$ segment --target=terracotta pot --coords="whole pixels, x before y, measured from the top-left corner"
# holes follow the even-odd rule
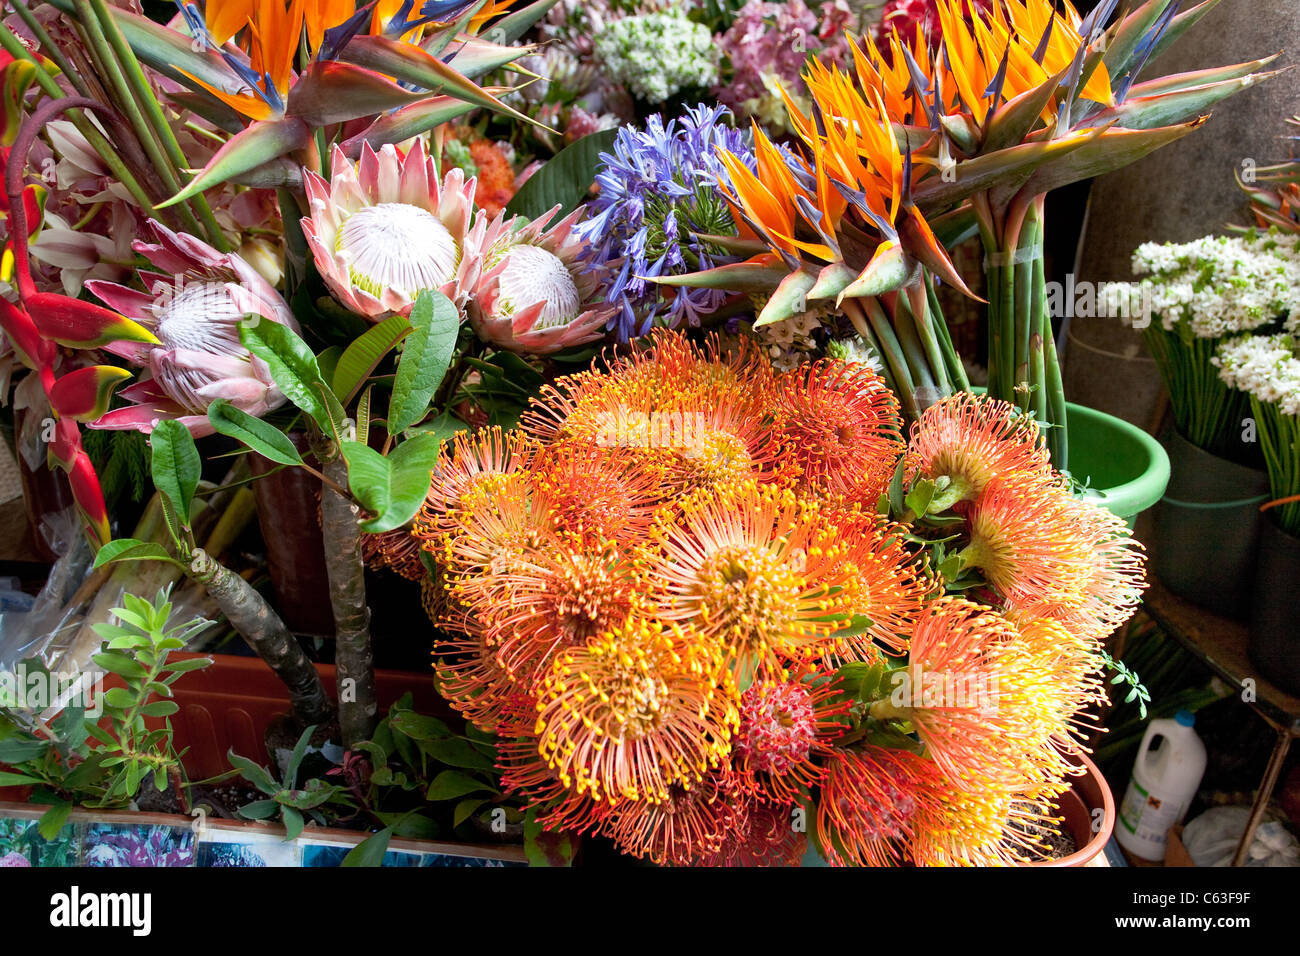
[[[189,673],[173,687],[179,711],[170,718],[175,733],[174,740],[177,750],[188,748],[182,760],[190,780],[206,779],[229,770],[227,754],[230,749],[263,765],[272,763],[264,741],[273,719],[290,713],[287,691],[282,683],[260,658],[213,654],[214,665]],[[459,718],[434,689],[432,669],[426,674],[379,670],[375,674],[377,700],[381,714],[405,693],[412,693],[414,707],[421,713],[459,723]],[[334,666],[317,664],[326,692],[333,697],[336,693]],[[175,654],[170,659],[182,659],[205,655]],[[111,677],[104,684],[112,687]]]
[[[1087,772],[1083,775],[1072,778],[1072,787],[1057,802],[1055,812],[1065,820],[1063,825],[1074,838],[1080,849],[1062,858],[1030,864],[1039,867],[1082,867],[1102,853],[1111,836],[1116,816],[1114,800],[1106,780],[1092,761],[1080,753],[1073,758],[1075,762],[1085,767]],[[1100,819],[1099,828],[1094,822]],[[1098,818],[1097,809],[1102,811]]]

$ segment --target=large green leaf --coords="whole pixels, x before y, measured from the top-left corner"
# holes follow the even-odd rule
[[[374,370],[382,359],[413,330],[411,324],[404,316],[394,315],[372,327],[350,344],[340,357],[332,375],[333,390],[345,405],[349,402],[364,381]]]
[[[188,528],[192,502],[201,474],[201,460],[189,430],[175,419],[161,419],[150,434],[152,480],[170,504],[173,512],[182,524]]]
[[[426,290],[418,296],[409,316],[412,331],[405,340],[397,368],[389,410],[388,429],[392,436],[422,420],[428,412],[430,400],[443,380],[455,349],[460,327],[460,313],[452,302],[440,293]]]
[[[158,543],[129,538],[112,540],[106,543],[97,551],[93,567],[98,568],[108,564],[121,561],[162,560],[174,562],[174,558],[164,546]]]
[[[208,413],[209,421],[218,433],[234,438],[271,461],[286,465],[302,465],[302,458],[290,439],[281,431],[268,423],[245,412],[222,398],[209,405]]]
[[[439,773],[430,784],[426,794],[426,799],[430,801],[441,801],[459,798],[471,793],[490,790],[489,786],[482,781],[455,770],[446,770]]]
[[[507,205],[507,212],[535,219],[556,206],[560,205],[559,216],[567,215],[588,195],[600,164],[600,154],[612,149],[618,130],[604,130],[581,138],[563,149],[531,176]]]
[[[325,383],[315,356],[307,345],[297,334],[282,324],[263,320],[254,322],[248,321],[240,324],[240,338],[245,347],[268,365],[273,380],[282,393],[296,406],[313,418],[328,435],[342,418],[342,411],[333,393]]]
[[[440,441],[434,434],[421,433],[399,444],[386,458],[367,446],[354,441],[342,441],[341,449],[348,466],[349,486],[354,496],[373,517],[360,525],[365,531],[373,533],[392,530],[403,525],[413,517],[425,500],[431,481],[431,472],[437,458]]]

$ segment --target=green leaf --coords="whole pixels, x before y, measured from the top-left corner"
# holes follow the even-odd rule
[[[44,840],[51,841],[55,839],[67,821],[73,808],[70,802],[53,806],[42,815],[38,823],[38,831]]]
[[[469,425],[450,412],[444,412],[435,418],[425,423],[408,430],[407,434],[418,433],[426,433],[434,435],[440,443],[453,439],[457,433],[469,430]]]
[[[122,709],[127,709],[133,706],[136,701],[135,697],[123,688],[112,688],[104,693],[104,702],[111,707]]]
[[[925,517],[936,490],[935,482],[928,479],[920,479],[905,497],[905,505],[918,517]]]
[[[283,432],[262,420],[247,413],[223,399],[218,399],[209,406],[208,418],[216,432],[234,438],[271,461],[286,465],[302,465],[302,459],[292,442]]]
[[[193,439],[186,427],[174,419],[162,419],[154,427],[150,436],[152,477],[155,485],[170,503],[174,513],[184,526],[188,528],[193,497],[201,475],[201,461]]]
[[[618,130],[601,131],[584,136],[560,151],[528,179],[507,205],[506,212],[535,219],[556,206],[560,206],[557,216],[561,218],[573,210],[588,196],[601,163],[600,154],[612,150]]]
[[[348,852],[339,865],[346,867],[380,867],[388,849],[392,834],[391,828],[385,828],[372,835]]]
[[[900,457],[891,481],[888,492],[888,499],[891,510],[897,514],[901,514],[905,506],[904,483],[904,474],[906,466],[906,457]]]
[[[411,331],[405,340],[398,363],[389,410],[388,432],[395,435],[422,420],[428,412],[430,400],[443,380],[454,352],[460,329],[460,313],[452,302],[441,293],[425,290],[417,297],[410,314]]]
[[[305,821],[301,812],[293,807],[286,806],[282,807],[282,816],[286,829],[286,842],[291,842],[300,836],[305,826]]]
[[[212,157],[202,171],[174,196],[155,207],[162,208],[183,201],[198,193],[255,169],[275,159],[307,146],[311,137],[311,129],[301,120],[290,116],[277,121],[255,122],[227,141]]]
[[[467,741],[459,738],[440,739],[421,741],[420,746],[423,751],[442,763],[452,767],[472,769],[490,770],[494,768],[494,762]]]
[[[315,355],[303,340],[287,326],[267,320],[249,321],[240,324],[240,340],[250,352],[265,362],[277,387],[293,404],[312,417],[326,434],[333,434],[343,417],[342,408],[322,377]]]
[[[176,702],[169,700],[162,700],[153,702],[144,706],[141,710],[142,714],[147,717],[165,717],[170,716],[178,712],[180,708]]]
[[[153,542],[142,541],[132,538],[111,540],[104,544],[96,554],[93,567],[98,568],[114,562],[122,561],[161,560],[177,563],[170,553],[163,545]]]
[[[272,795],[278,792],[281,788],[271,775],[268,770],[249,759],[236,754],[231,749],[227,756],[230,764],[242,773],[243,777],[263,792]]]
[[[274,799],[266,799],[252,802],[238,809],[237,813],[244,818],[252,820],[264,820],[273,817],[281,806]]]
[[[529,811],[524,820],[524,849],[531,867],[566,867],[571,865],[574,849],[569,834],[546,831],[537,818],[536,808]]]
[[[16,772],[0,771],[0,787],[15,786],[20,786],[32,784],[38,785],[42,783],[40,779]]]
[[[390,727],[404,735],[416,740],[431,740],[451,737],[450,728],[442,721],[436,718],[406,710],[394,712],[389,721]]]
[[[214,662],[212,658],[193,658],[189,659],[171,662],[167,663],[167,670],[176,673],[184,673],[200,669],[210,665]]]
[[[383,358],[412,332],[412,323],[402,316],[393,315],[369,329],[349,345],[340,357],[332,377],[332,385],[335,393],[345,405],[352,399],[364,381],[375,369]]]
[[[453,826],[459,826],[484,804],[487,803],[489,798],[479,798],[471,797],[459,802],[454,809],[453,814]]]
[[[437,459],[440,442],[436,434],[419,433],[397,446],[387,458],[359,442],[345,441],[340,446],[348,467],[349,486],[355,497],[374,516],[360,524],[363,529],[371,533],[393,530],[403,525],[413,517],[425,500],[431,481],[431,471]]]
[[[431,783],[426,794],[426,799],[430,801],[438,801],[449,800],[464,796],[470,793],[491,789],[486,784],[467,775],[454,770],[446,770],[438,774]]]
[[[148,671],[136,661],[122,654],[115,652],[106,652],[92,655],[92,660],[105,670],[129,678],[142,678],[146,676]]]
[[[285,786],[290,789],[297,787],[297,775],[301,762],[305,755],[310,744],[310,740],[316,729],[316,724],[304,729],[295,745],[285,769]]]

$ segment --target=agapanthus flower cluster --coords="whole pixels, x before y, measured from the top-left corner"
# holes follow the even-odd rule
[[[594,53],[609,76],[626,87],[634,95],[646,103],[658,104],[683,91],[709,88],[718,81],[717,53],[708,27],[690,21],[680,9],[669,12],[627,17],[608,23],[594,39]]]
[[[1183,328],[1198,338],[1217,338],[1228,334],[1252,331],[1276,319],[1286,319],[1293,330],[1300,321],[1300,236],[1267,232],[1234,236],[1208,236],[1186,243],[1145,243],[1135,251],[1132,261],[1134,272],[1145,277],[1139,286],[1165,331]]]
[[[588,205],[588,217],[574,232],[591,243],[587,259],[595,266],[607,266],[614,275],[607,297],[620,309],[611,325],[623,341],[645,334],[660,316],[666,326],[699,325],[700,317],[715,311],[728,295],[713,289],[664,290],[653,281],[656,277],[688,273],[738,260],[708,237],[736,235],[736,227],[727,203],[717,187],[728,178],[718,153],[724,149],[753,168],[753,155],[746,136],[727,124],[731,116],[725,108],[700,105],[665,125],[660,115],[651,116],[643,130],[629,127],[620,130],[611,153],[603,154],[596,180],[600,195]]]
[[[438,567],[437,621],[449,634],[434,651],[442,693],[473,723],[498,735],[503,785],[532,801],[546,826],[603,834],[632,855],[671,865],[789,865],[806,849],[802,808],[815,801],[817,844],[832,863],[984,864],[1021,862],[1040,850],[1016,820],[1046,818],[1070,771],[1082,709],[1101,698],[1096,636],[1127,614],[1141,568],[1119,554],[1128,541],[1098,509],[1076,500],[1048,463],[1035,426],[992,400],[965,396],[934,407],[905,444],[896,398],[869,366],[832,359],[778,372],[750,345],[731,352],[659,329],[646,347],[545,387],[515,432],[464,434],[441,456],[414,534]],[[877,510],[900,461],[948,490],[975,562],[988,573],[987,603],[949,597],[916,537]],[[973,679],[970,694],[934,693],[928,682],[935,675]],[[1010,503],[1030,498],[1022,516]]]

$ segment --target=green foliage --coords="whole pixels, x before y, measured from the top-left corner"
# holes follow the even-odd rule
[[[264,794],[267,798],[254,801],[239,809],[238,814],[248,820],[268,820],[280,817],[286,829],[286,841],[292,841],[302,833],[308,817],[323,826],[330,820],[328,813],[354,807],[344,787],[316,778],[307,779],[299,788],[299,776],[303,760],[309,750],[310,741],[317,728],[312,725],[303,731],[284,769],[282,780],[278,781],[270,770],[229,750],[228,759],[233,767],[251,784]]]
[[[68,704],[53,721],[42,722],[36,712],[45,708],[20,709],[16,700],[0,700],[0,785],[34,785],[33,802],[51,804],[39,827],[44,839],[53,839],[73,807],[118,808],[127,806],[151,778],[156,790],[170,789],[169,774],[181,773],[180,756],[174,749],[170,718],[178,709],[171,686],[185,673],[211,665],[210,658],[195,658],[169,663],[169,655],[210,622],[200,617],[168,628],[173,607],[165,588],[151,602],[130,594],[123,595],[123,606],[112,610],[119,623],[95,624],[95,631],[106,643],[92,659],[97,667],[116,676],[122,685],[108,690],[96,701],[103,713],[87,712],[85,706]],[[36,673],[52,684],[53,678],[40,660],[23,661],[29,681]],[[150,730],[146,720],[162,721]]]
[[[106,504],[111,514],[125,501],[139,503],[145,501],[149,478],[149,450],[144,433],[132,430],[117,431],[113,430],[84,429],[82,442],[99,476]]]
[[[443,294],[426,290],[417,297],[409,317],[412,330],[403,343],[389,408],[388,429],[390,435],[396,435],[425,418],[429,411],[430,402],[445,377],[456,347],[460,331],[460,315],[453,303]]]
[[[606,130],[584,136],[563,149],[532,175],[506,206],[507,213],[535,219],[559,204],[558,218],[567,215],[587,196],[593,184],[600,161],[600,153],[612,149],[618,130]]]
[[[155,485],[164,498],[166,505],[181,527],[188,529],[194,494],[201,476],[201,460],[191,434],[185,426],[173,419],[162,419],[155,426],[150,436],[152,477]]]

